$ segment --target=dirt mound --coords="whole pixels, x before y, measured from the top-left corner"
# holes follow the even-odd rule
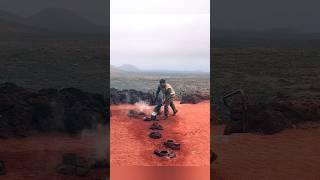
[[[30,132],[35,131],[45,132],[54,131],[60,131],[74,133],[78,132],[85,128],[91,128],[100,123],[105,123],[105,115],[106,103],[103,96],[98,94],[93,94],[73,88],[65,88],[60,90],[54,89],[43,89],[37,92],[33,92],[11,83],[0,84],[0,137],[7,137],[11,135],[15,135],[24,136]]]
[[[225,129],[225,135],[234,133],[251,132],[260,132],[266,134],[273,134],[281,131],[286,128],[290,127],[294,124],[307,121],[320,121],[320,99],[293,98],[285,97],[287,98],[276,98],[265,104],[260,103],[258,104],[248,105],[245,117],[245,121],[243,120],[230,121],[227,125]],[[233,117],[231,111],[231,119]]]
[[[111,105],[128,104],[134,104],[140,101],[144,101],[151,105],[155,105],[155,97],[153,94],[135,90],[132,89],[128,90],[118,90],[114,88],[111,88],[110,91],[110,103]]]

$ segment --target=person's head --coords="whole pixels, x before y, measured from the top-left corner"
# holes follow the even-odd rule
[[[162,79],[158,82],[160,82],[160,86],[164,88],[166,85],[166,81],[163,79]]]

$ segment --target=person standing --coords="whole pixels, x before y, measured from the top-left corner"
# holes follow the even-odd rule
[[[177,115],[176,114],[178,111],[175,106],[173,102],[176,94],[174,90],[170,84],[166,83],[166,80],[162,79],[161,78],[156,94],[156,99],[158,99],[160,92],[161,92],[163,96],[162,101],[162,103],[156,106],[154,110],[158,115],[160,111],[162,106],[164,106],[164,119],[167,119],[169,114],[169,104],[173,111],[173,115]]]

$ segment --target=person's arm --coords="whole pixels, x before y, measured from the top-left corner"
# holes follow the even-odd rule
[[[158,88],[156,92],[155,101],[158,99],[159,94],[161,90],[160,86],[158,86]]]

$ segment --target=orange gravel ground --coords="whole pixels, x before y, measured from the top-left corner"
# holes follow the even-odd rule
[[[282,132],[272,135],[248,134],[233,134],[230,136],[223,136],[223,130],[224,126],[220,125],[215,125],[214,128],[213,144],[214,150],[218,155],[218,160],[213,163],[213,167],[211,169],[211,177],[215,180],[253,180],[257,179],[262,180],[285,180],[283,179],[298,180],[306,179],[309,180],[316,180],[320,179],[320,145],[319,141],[320,135],[320,126],[314,126],[299,128],[299,127],[288,129]]]
[[[56,166],[61,162],[63,153],[76,153],[85,157],[90,157],[96,153],[96,141],[95,136],[80,137],[78,136],[70,136],[63,134],[45,134],[47,135],[42,135],[23,138],[18,138],[0,139],[0,159],[6,162],[7,175],[0,176],[1,180],[43,180],[93,180],[91,179],[100,180],[106,180],[106,170],[103,169],[90,171],[90,174],[86,177],[66,176],[57,174],[55,171]]]
[[[127,116],[128,109],[135,109],[141,107],[136,105],[123,105],[111,106],[111,111],[112,115],[111,120],[111,134],[110,138],[111,142],[111,172],[112,170],[112,166],[205,166],[209,167],[210,151],[210,105],[209,100],[195,105],[187,104],[182,105],[175,101],[175,103],[179,112],[176,116],[169,116],[169,120],[164,120],[160,119],[159,123],[164,127],[164,131],[160,131],[162,134],[162,138],[157,140],[151,139],[148,136],[152,122],[146,122],[141,119],[132,119]],[[163,149],[163,142],[167,139],[172,139],[181,144],[181,151],[176,151],[177,157],[173,159],[161,159],[153,154],[155,149]],[[149,109],[143,111],[151,112],[150,106]]]

